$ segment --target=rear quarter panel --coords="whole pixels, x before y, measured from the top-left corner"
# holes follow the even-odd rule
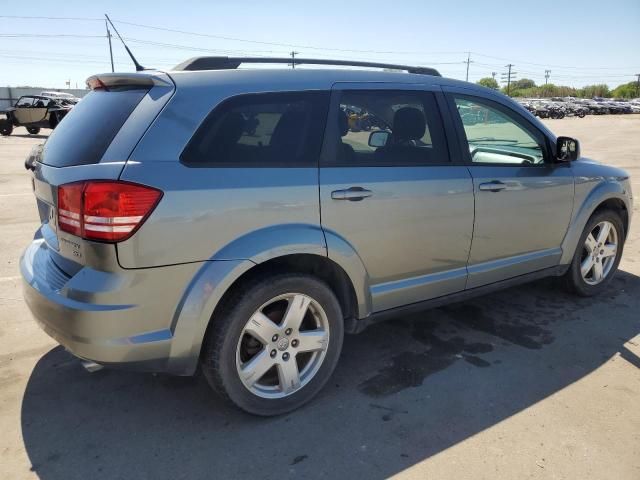
[[[132,153],[121,175],[121,179],[150,185],[164,191],[164,197],[135,236],[117,246],[120,265],[125,268],[140,268],[208,260],[252,259],[257,262],[269,257],[267,244],[274,242],[259,240],[269,227],[268,238],[273,238],[275,228],[282,226],[279,251],[285,251],[288,245],[305,244],[307,249],[296,253],[308,253],[308,248],[319,254],[326,254],[325,242],[320,225],[317,166],[288,168],[271,167],[255,168],[190,167],[179,162],[180,155],[203,120],[221,102],[235,95],[250,93],[301,90],[292,76],[291,83],[282,82],[269,89],[269,85],[254,86],[232,81],[238,77],[221,73],[201,84],[193,75],[184,77],[178,82],[175,94]],[[300,238],[296,238],[298,229],[291,230],[290,225],[305,226]],[[264,250],[256,252],[252,242],[256,245],[265,244]],[[308,233],[312,231],[313,241],[309,242]]]

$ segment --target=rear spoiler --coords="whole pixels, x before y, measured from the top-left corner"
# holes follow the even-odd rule
[[[150,88],[154,86],[163,86],[172,87],[174,86],[166,74],[158,72],[157,74],[149,73],[107,73],[90,76],[86,81],[87,87],[92,90],[101,89],[108,90],[113,87],[145,87]]]

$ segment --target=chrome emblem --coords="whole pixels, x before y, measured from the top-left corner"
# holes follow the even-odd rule
[[[277,342],[277,346],[278,350],[283,351],[287,349],[289,345],[289,342],[287,338],[280,338]]]

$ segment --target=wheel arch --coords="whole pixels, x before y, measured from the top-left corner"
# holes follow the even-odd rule
[[[624,234],[626,238],[629,227],[630,217],[630,209],[629,200],[623,187],[619,182],[602,182],[588,194],[586,198],[577,209],[562,245],[563,254],[559,264],[568,264],[572,261],[578,242],[587,223],[594,214],[605,209],[610,209],[619,213],[622,219],[625,231]]]
[[[168,368],[171,373],[189,376],[195,372],[207,329],[234,290],[257,276],[284,272],[305,273],[316,276],[327,283],[338,299],[344,314],[346,332],[357,332],[357,320],[370,313],[370,294],[365,270],[359,258],[350,246],[332,234],[325,235],[321,228],[311,225],[286,225],[259,230],[240,238],[219,250],[209,261],[205,262],[186,289],[174,315],[172,323],[173,336]],[[327,253],[327,243],[334,247],[333,259]]]
[[[224,293],[212,314],[212,322],[217,314],[225,308],[228,298],[232,297],[236,290],[257,279],[285,273],[310,275],[319,279],[326,283],[336,296],[341,307],[345,324],[345,329],[348,333],[354,329],[358,313],[358,307],[357,298],[354,286],[349,277],[342,267],[328,257],[306,253],[292,254],[275,257],[254,266],[246,271],[235,280]]]

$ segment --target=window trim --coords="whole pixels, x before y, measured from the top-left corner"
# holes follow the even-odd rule
[[[457,135],[463,161],[468,166],[481,166],[531,168],[544,168],[557,164],[550,153],[551,149],[549,138],[538,128],[523,116],[516,111],[492,99],[482,96],[465,93],[461,93],[448,91],[445,94],[453,122]],[[481,162],[473,162],[469,150],[469,145],[463,123],[455,102],[455,98],[459,98],[485,105],[503,114],[541,143],[543,156],[543,162],[535,164],[519,163],[503,163]]]
[[[271,91],[244,93],[229,96],[214,106],[204,119],[200,123],[179,155],[179,163],[188,168],[232,168],[236,169],[247,168],[317,168],[324,140],[327,121],[327,115],[329,108],[330,90],[292,90],[290,91]],[[302,101],[304,96],[317,97],[309,101],[312,105],[312,122],[317,120],[320,138],[314,152],[308,151],[300,161],[293,162],[255,161],[248,162],[188,161],[184,157],[200,131],[204,126],[240,103],[249,102],[253,99],[267,96],[276,98],[270,103],[278,102],[277,98],[287,96],[299,96]]]
[[[378,167],[382,168],[405,167],[426,167],[451,166],[456,165],[451,154],[451,145],[447,130],[447,119],[442,110],[442,105],[438,98],[441,92],[417,88],[398,88],[394,85],[388,88],[372,87],[363,86],[362,88],[334,88],[331,93],[331,97],[320,163],[321,168],[367,168]],[[352,93],[354,92],[385,93],[392,92],[400,94],[414,94],[422,100],[423,104],[427,106],[430,97],[433,101],[433,107],[439,121],[442,135],[443,153],[448,161],[439,163],[427,162],[384,162],[338,162],[337,150],[339,133],[337,121],[341,98],[344,93]]]

